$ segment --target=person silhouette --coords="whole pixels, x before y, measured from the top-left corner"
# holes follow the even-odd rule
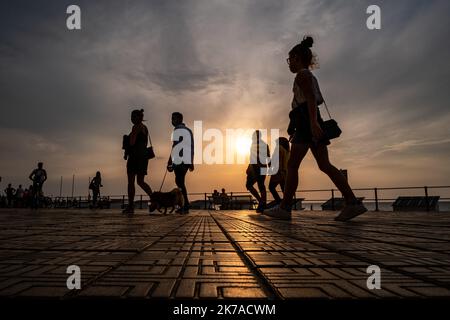
[[[135,182],[137,179],[137,183],[150,197],[152,193],[151,187],[145,182],[145,176],[147,175],[148,163],[149,159],[147,153],[148,136],[149,136],[148,128],[143,124],[144,118],[144,109],[134,110],[131,113],[131,121],[133,125],[130,135],[128,136],[127,149],[126,151],[127,159],[128,195],[128,205],[124,208],[122,212],[131,215],[134,213]]]
[[[5,190],[4,190],[6,195],[7,203],[7,207],[12,207],[12,202],[14,198],[15,193],[15,189],[13,188],[11,183],[10,182]]]
[[[29,175],[29,179],[33,181],[32,188],[32,197],[31,208],[37,209],[40,205],[40,199],[43,194],[42,193],[43,185],[47,179],[47,173],[45,169],[43,168],[43,164],[44,163],[40,162],[38,164],[38,168],[33,170],[31,174]]]
[[[18,207],[22,207],[23,205],[24,189],[23,190],[22,185],[19,185],[15,193],[16,206]]]
[[[100,171],[97,171],[95,176],[91,181],[89,185],[89,189],[91,189],[93,194],[93,199],[92,208],[96,208],[98,205],[97,201],[99,197],[100,193],[100,188],[103,187],[102,182],[101,174]]]
[[[265,212],[269,216],[281,219],[291,219],[291,203],[298,185],[298,170],[302,161],[310,149],[321,171],[327,174],[345,198],[346,205],[335,220],[340,221],[347,221],[367,211],[363,204],[358,202],[344,175],[334,166],[330,163],[327,146],[331,143],[325,136],[321,127],[323,123],[318,106],[324,102],[317,79],[310,70],[313,65],[313,55],[310,49],[313,45],[313,37],[304,37],[302,42],[291,49],[287,60],[290,71],[296,75],[293,88],[294,97],[292,103],[292,109],[297,108],[298,115],[288,128],[292,143],[288,166],[284,195],[283,199],[280,204]]]
[[[250,149],[250,163],[247,168],[246,173],[247,177],[246,182],[246,187],[249,192],[257,199],[258,203],[257,207],[256,212],[261,213],[264,211],[266,205],[267,195],[265,184],[265,179],[266,175],[261,172],[261,168],[265,168],[269,164],[270,160],[269,156],[270,152],[268,145],[261,139],[261,132],[257,129],[252,136],[252,143]],[[256,182],[260,193],[253,187]],[[266,152],[265,157],[262,157],[263,153],[259,150],[265,150]]]
[[[221,205],[220,209],[223,210],[229,210],[230,198],[226,192],[225,188],[222,188],[221,191],[220,195]]]
[[[188,170],[192,172],[194,169],[194,141],[192,132],[183,122],[183,115],[179,112],[172,113],[171,121],[174,128],[172,136],[173,137],[172,151],[167,164],[167,170],[170,172],[174,172],[175,176],[175,180],[177,187],[181,189],[184,200],[184,206],[176,210],[177,213],[189,213],[189,203],[185,181],[185,178]],[[188,155],[183,154],[184,148],[177,155],[175,150],[179,150],[176,147],[182,140],[184,145],[188,146],[190,149],[190,154]],[[182,139],[187,136],[187,142]]]
[[[277,143],[276,147],[274,151],[274,155],[278,152],[279,162],[279,167],[277,173],[270,176],[269,186],[269,190],[274,198],[274,203],[270,206],[273,206],[281,203],[281,199],[276,189],[279,184],[283,193],[286,179],[287,169],[287,165],[289,157],[290,148],[288,139],[284,137],[277,138]],[[274,157],[272,155],[272,160]]]

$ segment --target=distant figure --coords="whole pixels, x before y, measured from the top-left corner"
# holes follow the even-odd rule
[[[21,184],[19,186],[15,193],[16,205],[18,207],[22,207],[23,205],[24,191]]]
[[[214,190],[212,194],[212,201],[211,208],[212,206],[215,210],[216,209],[216,205],[220,205],[220,192],[219,194],[218,190],[214,189]]]
[[[147,151],[148,137],[149,135],[147,127],[143,124],[144,118],[144,109],[139,110],[133,110],[131,114],[131,122],[133,123],[132,130],[129,136],[126,145],[127,149],[125,151],[127,158],[128,193],[128,203],[127,207],[123,209],[123,213],[131,215],[134,213],[135,181],[137,177],[137,183],[150,197],[152,193],[150,186],[144,181],[146,174],[147,176],[148,160]]]
[[[26,202],[26,206],[28,207],[32,207],[33,203],[33,185],[30,185],[28,189],[27,199]]]
[[[310,48],[314,45],[312,37],[305,37],[302,42],[294,47],[289,53],[288,63],[290,71],[296,75],[293,88],[294,97],[292,103],[292,110],[298,108],[294,123],[289,125],[288,132],[291,136],[291,149],[284,195],[282,202],[277,206],[265,212],[269,216],[282,219],[290,219],[292,200],[298,185],[298,168],[310,148],[321,171],[326,173],[343,195],[347,204],[334,220],[347,221],[367,211],[362,204],[358,202],[346,179],[338,169],[329,162],[327,145],[331,142],[325,137],[321,126],[324,122],[319,113],[318,105],[324,102],[317,80],[310,70],[313,63],[313,55]]]
[[[38,164],[38,168],[33,170],[29,177],[29,179],[33,181],[32,190],[32,200],[31,207],[36,209],[39,207],[40,203],[40,199],[43,194],[42,192],[43,186],[43,185],[47,179],[47,173],[45,169],[43,169],[43,164],[44,163],[40,162]]]
[[[223,210],[228,210],[229,208],[230,199],[224,188],[221,189],[220,197],[221,201],[221,205],[220,209]]]
[[[176,185],[181,189],[184,199],[184,206],[176,211],[178,213],[189,213],[189,203],[185,181],[185,177],[188,170],[192,172],[194,169],[194,141],[192,132],[183,122],[183,115],[178,112],[173,112],[171,120],[173,127],[174,125],[172,151],[168,161],[167,168],[169,172],[174,172]],[[182,142],[190,147],[190,155],[184,155],[182,149],[179,154],[175,154],[174,150],[177,145]],[[187,141],[182,141],[184,137],[189,137]],[[179,135],[179,139],[175,137]]]
[[[89,185],[89,189],[91,189],[93,194],[93,202],[92,207],[95,208],[98,206],[97,200],[98,200],[100,193],[100,188],[103,187],[102,182],[101,173],[98,171],[97,171],[95,176],[91,181]]]
[[[247,176],[246,187],[249,192],[256,198],[258,202],[258,206],[256,212],[261,213],[265,210],[266,202],[267,197],[265,185],[265,179],[266,175],[261,173],[261,168],[267,167],[270,161],[269,154],[270,156],[270,151],[268,145],[262,140],[260,136],[261,134],[259,130],[256,130],[252,136],[252,142],[250,150],[250,163],[246,171]],[[260,194],[258,192],[254,187],[254,183],[257,183]],[[265,150],[265,158],[260,158],[264,153],[261,149]]]
[[[270,176],[269,189],[274,199],[274,204],[281,204],[281,199],[276,189],[279,184],[284,194],[284,188],[286,180],[287,171],[287,167],[289,156],[290,148],[288,138],[281,137],[277,140],[277,144],[274,153],[274,155],[278,153],[279,164],[278,168],[278,172],[275,174]],[[274,157],[272,155],[272,160]]]
[[[14,198],[15,193],[15,189],[13,188],[11,183],[10,182],[5,190],[4,190],[6,195],[7,203],[7,207],[12,207],[12,202]]]
[[[26,207],[30,206],[31,190],[29,188],[25,188],[23,195],[23,200],[22,200],[24,208],[25,207]]]

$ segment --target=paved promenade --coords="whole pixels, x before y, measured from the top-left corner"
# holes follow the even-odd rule
[[[450,213],[368,213],[349,223],[333,222],[334,212],[295,212],[292,221],[277,221],[257,214],[253,211],[191,211],[189,215],[161,214],[150,215],[143,210],[137,212],[133,218],[124,217],[118,210],[103,210],[99,211],[50,209],[37,212],[2,209],[0,215],[0,296],[77,298],[82,297],[181,298],[260,298],[291,299],[295,298],[450,297]],[[66,270],[69,265],[78,265],[81,269],[81,290],[68,290],[66,286]],[[366,285],[367,276],[366,267],[375,264],[381,268],[381,290],[369,290]]]

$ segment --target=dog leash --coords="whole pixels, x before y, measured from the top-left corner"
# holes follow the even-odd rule
[[[166,176],[168,171],[167,168],[167,166],[165,172],[160,188],[159,191],[160,192],[162,188],[165,181]]]

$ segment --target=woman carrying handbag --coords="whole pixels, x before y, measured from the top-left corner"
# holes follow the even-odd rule
[[[128,186],[128,205],[124,208],[123,213],[130,214],[130,215],[134,213],[135,181],[136,179],[138,184],[149,196],[153,193],[150,187],[144,180],[147,174],[148,162],[154,155],[152,147],[147,147],[149,140],[149,135],[148,128],[143,123],[144,119],[144,109],[139,110],[133,110],[131,114],[131,121],[133,124],[132,130],[127,140],[126,147],[127,166]]]
[[[367,211],[363,204],[358,202],[346,179],[338,169],[330,163],[327,147],[330,143],[329,139],[339,136],[340,130],[334,120],[326,122],[321,118],[318,105],[324,102],[320,90],[317,80],[310,70],[313,63],[313,55],[310,48],[314,45],[312,37],[305,37],[302,42],[294,47],[289,53],[288,63],[290,71],[296,75],[293,90],[294,95],[290,117],[291,121],[287,132],[291,135],[291,150],[288,162],[288,168],[283,200],[280,205],[265,211],[264,214],[275,218],[287,220],[291,219],[291,203],[298,185],[298,171],[301,163],[310,148],[321,172],[326,173],[345,198],[346,206],[334,220],[341,221],[347,221]]]

